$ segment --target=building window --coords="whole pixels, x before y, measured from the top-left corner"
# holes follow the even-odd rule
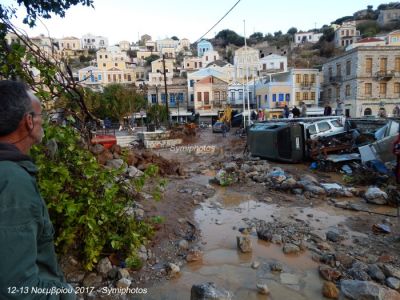
[[[331,77],[333,76],[332,73],[333,75],[332,71],[332,67],[329,67],[328,72],[328,76]]]
[[[301,74],[296,74],[296,83],[300,83],[301,81]]]
[[[98,74],[98,81],[101,81],[102,79],[102,75],[100,74]]]
[[[108,55],[105,55],[105,59],[109,58],[108,57]]]
[[[111,82],[111,74],[108,74],[107,79],[108,77],[108,82]]]
[[[368,116],[372,115],[372,110],[370,108],[366,108],[364,111],[364,116]]]
[[[272,101],[275,102],[276,102],[277,98],[276,100],[276,94],[271,95],[273,96]]]
[[[346,61],[346,75],[349,75],[347,76],[351,75],[351,61]]]
[[[102,55],[99,55],[99,58],[102,59]]]
[[[346,97],[350,96],[350,85],[346,85],[345,90],[345,95]]]
[[[113,82],[116,82],[116,74],[113,74]]]
[[[380,83],[379,88],[380,86],[380,95],[386,95],[386,83]]]
[[[182,103],[184,100],[184,94],[182,93],[178,93],[177,96],[177,100]]]
[[[308,100],[308,92],[303,92],[303,100]]]
[[[397,94],[398,97],[400,93],[400,84],[399,82],[395,82],[397,83],[394,83],[394,93]]]
[[[170,93],[169,96],[170,103],[173,105],[175,105],[175,93]]]
[[[239,93],[239,100],[243,100],[243,93],[241,90]]]
[[[285,101],[288,102],[290,101],[290,94],[286,94],[285,97]]]
[[[219,91],[215,91],[214,94],[214,99],[219,101],[220,99],[220,92]]]
[[[400,57],[396,57],[395,60],[395,70],[396,72],[400,72]]]
[[[230,100],[233,101],[235,101],[235,97],[236,93],[235,92],[231,92]]]
[[[103,67],[106,67],[106,63],[103,63]]]
[[[209,105],[209,92],[204,92],[204,103],[205,105]]]
[[[296,92],[296,101],[300,101],[301,100],[300,97],[300,92]]]
[[[121,74],[118,74],[118,78],[119,82],[121,82],[122,78]]]
[[[311,74],[311,83],[315,83],[316,81],[316,75],[315,74]]]
[[[337,71],[336,74],[337,76],[341,76],[341,72],[342,74],[341,69],[341,64],[337,64],[336,67]]]
[[[332,89],[328,89],[328,96],[327,94],[329,100],[330,99],[332,98]]]
[[[284,94],[279,94],[279,100],[280,102],[284,101]]]
[[[128,76],[128,81],[131,81],[131,74],[126,75]]]
[[[365,65],[365,71],[366,73],[371,74],[372,72],[372,58],[366,58]]]
[[[202,101],[202,93],[201,92],[197,92],[197,99],[198,101]]]
[[[309,79],[308,74],[304,74],[303,77],[303,81],[304,83],[308,83],[309,80],[307,79]]]
[[[370,96],[372,95],[372,83],[365,83],[365,95]]]
[[[194,100],[194,94],[190,94],[190,101],[193,102]]]
[[[382,72],[386,72],[387,70],[387,58],[381,58],[380,61],[380,71]]]
[[[315,92],[311,92],[311,100],[315,100]]]
[[[157,95],[155,94],[151,94],[151,100],[152,104],[156,104],[157,102]]]
[[[166,94],[165,93],[161,93],[161,101],[162,103],[166,103]]]
[[[336,87],[336,99],[339,99],[340,97],[340,87]]]

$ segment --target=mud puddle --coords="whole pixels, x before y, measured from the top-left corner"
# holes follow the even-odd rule
[[[223,188],[214,186],[216,192],[214,196],[206,200],[195,212],[195,219],[201,232],[201,241],[200,245],[204,254],[202,262],[190,263],[182,267],[179,276],[167,282],[150,287],[149,292],[143,299],[190,299],[190,292],[192,285],[207,282],[214,282],[218,285],[234,293],[233,299],[289,299],[293,300],[318,299],[324,299],[321,292],[323,282],[318,273],[318,264],[311,259],[311,252],[306,251],[297,256],[285,255],[281,246],[259,240],[254,232],[250,234],[254,251],[250,253],[242,253],[237,250],[236,237],[242,234],[237,229],[246,226],[245,220],[255,218],[269,222],[279,219],[292,222],[296,222],[296,219],[305,221],[314,229],[323,234],[332,227],[345,223],[347,217],[336,215],[331,211],[320,210],[316,208],[284,207],[279,205],[255,201],[251,195],[233,191],[229,187]],[[269,297],[257,293],[256,283],[267,283],[271,293]],[[206,185],[210,174],[194,176],[193,182]],[[282,273],[270,272],[270,263],[279,262],[283,267]],[[261,264],[257,269],[252,269],[251,265],[255,260]]]

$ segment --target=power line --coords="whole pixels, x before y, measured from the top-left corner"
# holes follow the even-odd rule
[[[231,12],[237,5],[241,0],[238,0],[225,14],[222,18],[218,20],[216,24],[215,24],[202,36],[194,43],[197,43],[198,42],[204,37],[214,28]]]

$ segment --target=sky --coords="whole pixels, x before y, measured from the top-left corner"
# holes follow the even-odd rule
[[[67,10],[65,18],[55,16],[50,19],[42,19],[43,24],[39,21],[33,30],[21,22],[26,12],[24,7],[18,8],[17,1],[7,0],[1,0],[2,4],[17,6],[17,18],[13,18],[13,23],[27,32],[29,36],[35,36],[42,33],[57,38],[72,36],[80,38],[85,34],[89,33],[108,37],[110,45],[116,44],[120,41],[125,40],[135,43],[141,35],[148,34],[155,40],[175,36],[179,38],[188,38],[192,43],[200,38],[221,18],[232,8],[238,0],[204,0],[200,1],[186,0],[152,0],[148,1],[128,0],[94,0],[94,8],[78,5]],[[291,26],[304,31],[310,29],[319,28],[341,17],[350,15],[372,4],[375,10],[379,4],[391,2],[374,1],[346,0],[327,1],[323,0],[241,0],[236,6],[205,38],[212,38],[220,31],[224,29],[230,29],[242,36],[248,36],[255,32],[272,33],[281,30],[284,34]]]

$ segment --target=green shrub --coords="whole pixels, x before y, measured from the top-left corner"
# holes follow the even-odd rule
[[[80,136],[74,128],[67,126],[45,125],[45,143],[32,149],[32,155],[39,169],[38,182],[42,196],[46,201],[55,230],[55,244],[58,252],[64,253],[73,251],[81,259],[85,269],[92,270],[100,257],[106,254],[117,253],[124,259],[128,266],[135,267],[140,267],[140,261],[136,254],[140,245],[145,243],[152,236],[153,230],[151,224],[136,220],[131,216],[127,216],[126,209],[134,204],[133,196],[129,192],[133,186],[139,188],[144,185],[145,179],[156,174],[158,170],[156,166],[150,167],[143,177],[131,183],[121,179],[121,170],[108,170],[98,164],[92,153],[84,148]],[[42,146],[50,141],[58,147]]]

